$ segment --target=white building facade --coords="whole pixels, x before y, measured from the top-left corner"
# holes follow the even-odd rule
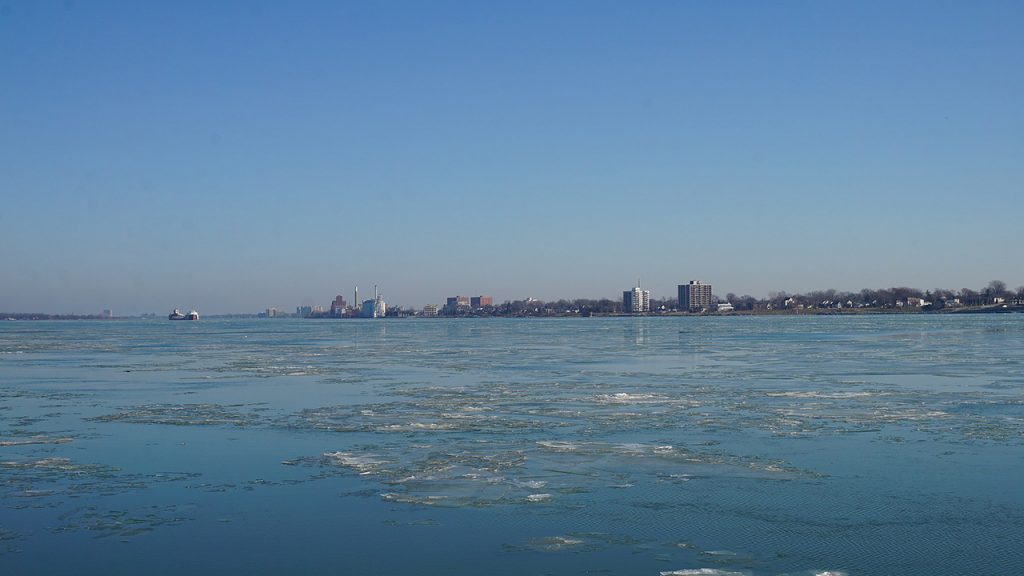
[[[361,318],[382,318],[386,316],[386,304],[382,296],[378,291],[376,285],[374,288],[374,298],[369,300],[365,300],[362,304]]]
[[[631,313],[635,314],[646,313],[650,311],[650,292],[642,289],[638,284],[638,286],[623,293],[623,311],[626,313]]]

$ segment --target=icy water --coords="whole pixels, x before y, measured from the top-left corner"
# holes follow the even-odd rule
[[[230,321],[0,322],[0,574],[403,574],[853,575],[1024,574],[1024,315],[910,316],[319,321]]]

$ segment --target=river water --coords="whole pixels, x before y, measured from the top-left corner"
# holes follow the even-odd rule
[[[599,574],[659,575],[1024,574],[1024,315],[947,316],[881,315],[875,316],[511,319],[265,320],[0,322],[0,574]]]

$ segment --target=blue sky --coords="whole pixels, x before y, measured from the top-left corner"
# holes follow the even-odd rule
[[[1019,2],[300,2],[66,2],[0,0],[0,310],[92,313],[109,307],[126,314],[193,306],[209,314],[326,303],[336,294],[379,285],[390,302],[416,307],[455,294],[491,294],[496,298],[616,297],[639,276],[656,297],[673,296],[676,284],[702,278],[720,295],[894,286],[979,288],[996,278],[1019,287],[1024,173],[1024,6]]]

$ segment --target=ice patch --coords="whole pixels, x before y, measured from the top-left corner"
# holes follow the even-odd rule
[[[119,413],[105,415],[86,419],[91,421],[108,422],[123,422],[139,424],[158,424],[182,426],[230,425],[239,427],[257,424],[260,420],[254,413],[238,411],[238,405],[228,406],[207,403],[203,404],[155,404],[139,406]]]
[[[382,426],[380,430],[389,431],[422,431],[445,430],[452,430],[457,427],[453,424],[445,423],[423,422],[413,422],[405,424],[393,424]]]
[[[4,440],[0,439],[0,447],[17,446],[36,444],[63,444],[72,442],[72,438],[66,437],[53,437],[38,435],[29,437]]]
[[[717,568],[688,568],[690,569],[679,570],[675,570],[668,572],[663,572],[659,575],[666,576],[748,576],[748,573],[744,572],[737,572],[730,570],[720,570]]]
[[[393,493],[383,493],[379,496],[385,501],[410,504],[427,505],[433,506],[440,503],[447,497],[438,495],[420,496],[415,496]]]
[[[651,403],[659,403],[664,402],[666,398],[660,394],[642,393],[616,393],[612,394],[600,394],[595,397],[597,402],[603,404],[628,404]]]
[[[541,447],[549,450],[558,451],[574,451],[582,447],[581,444],[564,441],[537,441],[536,444]]]
[[[832,392],[810,391],[775,391],[764,394],[769,397],[809,398],[832,399],[847,399],[884,396],[890,394],[887,392],[861,391],[855,392]]]
[[[578,547],[584,544],[584,540],[579,539],[566,536],[556,536],[552,537],[534,538],[527,543],[529,547],[540,550],[547,551],[558,551],[566,549]]]
[[[363,473],[374,472],[389,462],[378,458],[372,454],[365,454],[359,455],[343,451],[324,453],[324,456],[333,463],[353,469]]]

